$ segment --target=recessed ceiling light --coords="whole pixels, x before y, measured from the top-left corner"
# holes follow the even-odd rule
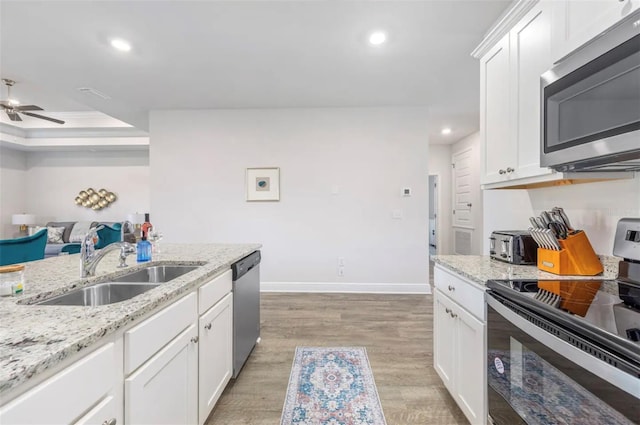
[[[450,133],[452,132],[451,128],[450,128],[446,127],[448,128],[444,128],[441,130],[441,134],[446,135],[452,134]]]
[[[131,47],[130,43],[125,40],[121,39],[112,39],[111,42],[111,46],[120,51],[127,52],[131,50]]]
[[[383,44],[386,40],[386,35],[385,33],[380,31],[375,31],[377,32],[373,32],[369,37],[369,40],[370,44],[375,45],[379,45]]]

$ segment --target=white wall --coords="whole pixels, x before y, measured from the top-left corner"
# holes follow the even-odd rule
[[[483,230],[483,213],[484,209],[482,192],[480,188],[481,162],[480,147],[480,132],[475,132],[457,142],[451,146],[451,156],[467,149],[471,149],[471,174],[473,183],[471,190],[471,201],[472,205],[471,209],[472,219],[475,227],[472,239],[471,254],[476,255],[481,255],[483,251],[483,246],[486,245]],[[452,198],[452,204],[455,202],[453,198],[453,188],[451,188]]]
[[[150,118],[151,210],[154,225],[163,231],[167,241],[190,242],[257,242],[263,244],[262,281],[274,282],[420,283],[428,283],[428,166],[427,111],[421,108],[336,108],[332,109],[152,111]],[[281,200],[277,202],[245,202],[245,171],[246,167],[281,167]],[[344,277],[337,277],[337,257],[345,258]],[[412,187],[413,197],[401,197],[402,187]],[[392,219],[392,210],[402,210],[403,219]]]
[[[437,252],[440,256],[452,253],[452,239],[451,216],[452,212],[451,201],[452,190],[451,189],[452,182],[451,161],[451,145],[444,145],[438,144],[429,146],[429,156],[428,160],[429,174],[439,176],[439,183],[440,187],[438,193],[439,199],[437,227],[438,231]]]
[[[564,207],[574,227],[585,230],[595,251],[600,254],[612,255],[613,241],[616,225],[619,219],[625,217],[640,217],[640,174],[633,179],[526,190],[484,190],[485,240],[492,230],[502,230],[525,229],[529,227],[528,217],[556,206]],[[488,255],[488,245],[485,244],[484,253]]]
[[[84,151],[82,152],[30,152],[27,157],[27,195],[25,203],[29,212],[36,215],[39,223],[43,224],[49,221],[72,221],[81,220],[104,221],[124,221],[129,213],[149,211],[149,153],[145,151]],[[119,199],[103,210],[96,211],[76,205],[74,201],[79,191],[90,187],[96,190],[104,188],[115,193]]]
[[[27,208],[26,198],[27,178],[27,155],[25,152],[9,149],[5,147],[0,147],[0,239],[7,239],[15,237],[19,231],[18,227],[11,224],[11,218],[12,214],[21,213],[32,213]]]

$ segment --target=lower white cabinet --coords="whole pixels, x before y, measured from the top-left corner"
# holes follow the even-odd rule
[[[475,300],[470,305],[471,311],[477,312],[477,297],[484,303],[484,293],[454,274],[437,270],[435,276],[436,288],[434,292],[434,368],[453,397],[471,424],[487,424],[486,381],[486,362],[485,358],[486,342],[486,322],[483,311],[477,317],[455,300]],[[441,290],[442,286],[447,288],[447,294]]]
[[[196,325],[192,324],[150,359],[138,370],[125,380],[125,424],[193,424],[197,422],[198,360],[198,329]]]
[[[233,294],[229,293],[200,317],[199,322],[199,395],[198,424],[203,425],[232,376],[233,370],[233,335],[232,331],[233,311]]]
[[[122,348],[118,342],[109,342],[36,386],[0,408],[0,425],[37,424],[122,424]]]

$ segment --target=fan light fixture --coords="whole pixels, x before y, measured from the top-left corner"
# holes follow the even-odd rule
[[[375,31],[377,32],[373,32],[369,37],[369,40],[370,44],[375,45],[379,45],[383,44],[386,40],[386,35],[385,33],[380,31]]]
[[[125,40],[121,39],[112,39],[110,43],[111,43],[111,46],[117,50],[125,52],[131,51],[131,47],[130,43]]]
[[[6,78],[2,78],[2,82],[7,88],[7,100],[0,100],[0,110],[5,112],[11,121],[16,122],[22,121],[20,114],[39,119],[45,120],[59,124],[64,124],[65,121],[34,113],[33,111],[44,111],[41,107],[34,105],[21,105],[19,101],[11,96],[11,88],[16,82],[13,80]]]

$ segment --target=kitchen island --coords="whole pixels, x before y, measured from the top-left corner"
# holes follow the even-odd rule
[[[134,257],[129,259],[130,267],[118,268],[118,251],[108,253],[98,266],[94,277],[80,278],[80,255],[62,256],[25,264],[25,292],[20,296],[0,299],[0,319],[3,325],[0,329],[0,404],[6,403],[66,366],[109,341],[122,336],[123,330],[132,328],[151,316],[191,294],[195,296],[198,288],[229,269],[231,264],[260,248],[260,244],[163,244],[161,253],[151,262],[136,265]],[[38,302],[76,289],[113,278],[148,266],[177,264],[201,266],[194,270],[126,301],[95,307],[73,306],[33,305]]]

